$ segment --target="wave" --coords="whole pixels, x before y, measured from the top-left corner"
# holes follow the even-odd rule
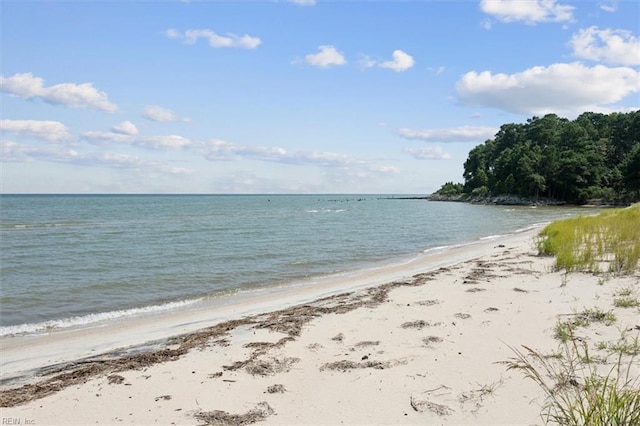
[[[310,209],[305,211],[308,213],[339,213],[347,211],[347,209]]]
[[[188,306],[201,301],[203,298],[171,302],[164,304],[98,313],[71,317],[57,320],[53,320],[37,323],[30,323],[7,326],[0,327],[0,337],[13,336],[31,334],[44,334],[56,330],[79,326],[85,326],[101,322],[140,315],[160,312]]]

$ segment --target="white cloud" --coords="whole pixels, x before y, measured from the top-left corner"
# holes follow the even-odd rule
[[[586,29],[583,29],[574,34],[570,42],[575,56],[585,59],[623,65],[634,66],[640,65],[640,40],[629,31],[623,30],[604,29],[600,30],[595,25]]]
[[[348,156],[334,153],[313,151],[307,152],[300,151],[293,153],[279,147],[257,146],[237,144],[221,140],[212,140],[203,144],[202,149],[203,156],[208,159],[213,161],[220,160],[247,159],[294,164],[314,164],[324,166],[330,166],[354,164],[361,163],[357,160]]]
[[[80,158],[79,153],[71,148],[59,145],[43,145],[37,146],[20,144],[12,141],[3,141],[2,146],[2,162],[30,162],[37,159],[54,162],[63,162],[68,163]]]
[[[610,0],[612,1],[608,4],[600,3],[599,8],[607,12],[613,13],[613,12],[617,11],[618,7],[617,0]]]
[[[112,132],[120,134],[133,136],[138,134],[138,130],[134,124],[129,121],[125,121],[121,123],[112,127]]]
[[[398,167],[392,166],[383,165],[379,166],[371,166],[370,168],[373,172],[381,174],[396,174],[400,173],[400,169]]]
[[[136,156],[116,153],[81,153],[68,147],[57,145],[33,146],[25,145],[9,141],[2,141],[2,161],[9,162],[24,162],[36,160],[92,167],[104,167],[122,169],[145,170],[151,170],[173,175],[182,175],[191,174],[191,170],[187,168],[177,167],[166,163],[150,160]]]
[[[86,132],[81,135],[82,138],[92,143],[115,143],[132,144],[134,140],[134,135],[130,135],[122,133],[94,131],[89,131],[91,132]]]
[[[165,34],[168,38],[184,40],[185,43],[189,44],[193,44],[200,38],[207,40],[210,46],[214,48],[221,48],[230,47],[250,49],[256,49],[262,42],[260,38],[247,35],[240,36],[230,33],[224,36],[219,35],[209,29],[193,29],[187,30],[183,33],[175,29],[170,29],[165,32]]]
[[[602,110],[602,108],[620,101],[627,96],[640,91],[640,72],[628,67],[611,68],[600,65],[589,67],[579,62],[553,64],[547,67],[535,67],[513,74],[493,73],[489,71],[479,72],[472,71],[465,74],[455,85],[460,100],[467,104],[487,106],[515,113],[535,114],[556,113],[569,115],[586,111]]]
[[[178,135],[167,135],[165,136],[149,136],[138,138],[136,138],[134,144],[146,147],[157,149],[176,149],[193,147],[195,143],[188,139]]]
[[[366,55],[361,55],[358,63],[363,68],[379,67],[382,68],[391,69],[397,72],[402,72],[412,68],[415,64],[413,57],[401,50],[395,50],[392,54],[392,60],[380,62]]]
[[[440,66],[435,70],[435,74],[438,75],[440,75],[444,73],[446,69],[446,67],[444,66]]]
[[[303,6],[312,6],[316,4],[316,0],[290,0],[291,3],[294,3]]]
[[[447,160],[451,158],[451,155],[445,151],[442,147],[436,146],[428,146],[430,147],[414,148],[408,148],[404,151],[406,152],[414,157],[414,158],[422,160]]]
[[[473,126],[462,126],[460,127],[452,128],[415,130],[406,128],[402,128],[398,130],[398,134],[404,138],[409,139],[417,139],[432,142],[465,142],[469,141],[476,142],[482,142],[493,137],[499,129],[491,127]]]
[[[286,151],[281,148],[266,147],[242,145],[216,139],[203,143],[201,148],[203,156],[207,159],[213,161],[223,161],[243,158],[254,158],[268,161],[280,158],[286,156]]]
[[[83,108],[81,107],[93,108],[110,113],[118,111],[118,107],[109,101],[106,93],[98,90],[90,83],[75,84],[73,83],[63,83],[47,87],[44,86],[44,80],[38,77],[34,77],[32,73],[19,73],[7,78],[0,76],[0,87],[3,92],[26,99],[39,98],[48,103],[61,105],[73,108]]]
[[[481,0],[480,7],[482,11],[496,18],[502,22],[516,22],[521,21],[530,24],[534,24],[542,22],[562,22],[573,21],[573,11],[575,7],[567,5],[561,5],[555,0]]]
[[[70,139],[71,137],[65,125],[56,121],[19,120],[12,120],[4,119],[0,121],[0,130],[15,133],[20,135],[33,136],[42,139],[56,142]]]
[[[179,135],[169,135],[145,136],[134,134],[127,134],[115,132],[107,132],[94,131],[82,133],[82,138],[93,143],[100,142],[105,143],[126,144],[149,149],[176,149],[197,147],[198,143],[192,141]]]
[[[113,168],[136,169],[147,169],[159,171],[167,174],[178,175],[187,175],[192,173],[191,169],[172,166],[165,163],[149,160],[135,156],[122,154],[110,153],[103,153],[101,154],[92,154],[83,156],[74,162],[78,164],[90,166],[105,166]]]
[[[340,52],[333,46],[329,45],[320,45],[319,48],[319,52],[315,54],[307,54],[305,57],[305,61],[311,65],[319,67],[326,68],[333,66],[337,66],[347,64],[344,55]]]
[[[188,118],[178,116],[177,114],[170,110],[156,105],[147,105],[144,109],[142,115],[146,118],[153,121],[160,122],[178,122],[180,121],[187,122],[191,120]]]
[[[327,152],[312,151],[308,152],[298,152],[289,156],[288,161],[298,163],[310,163],[325,166],[341,166],[357,164],[364,164],[364,162],[356,159],[347,155]]]

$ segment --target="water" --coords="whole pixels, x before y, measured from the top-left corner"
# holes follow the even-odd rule
[[[479,238],[511,232],[529,226],[584,211],[576,208],[545,208],[490,206],[389,199],[385,196],[305,195],[171,195],[3,195],[0,199],[0,260],[1,298],[0,335],[36,332],[185,306],[206,298],[297,283],[313,283],[312,277],[373,266],[380,262],[398,261],[432,248],[474,241]]]

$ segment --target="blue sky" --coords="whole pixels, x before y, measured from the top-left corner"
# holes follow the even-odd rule
[[[236,1],[171,2],[4,1],[0,4],[2,65],[0,76],[1,193],[431,193],[446,181],[462,181],[463,164],[470,149],[492,137],[500,126],[552,112],[571,119],[584,111],[623,112],[640,109],[640,6],[637,1],[489,0]]]

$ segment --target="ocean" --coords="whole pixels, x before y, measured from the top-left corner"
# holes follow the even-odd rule
[[[314,278],[404,261],[434,248],[441,249],[513,232],[585,211],[575,207],[525,207],[477,205],[408,199],[385,195],[1,195],[0,200],[0,336],[45,332],[149,313],[182,308],[212,298],[291,285],[313,285]]]

